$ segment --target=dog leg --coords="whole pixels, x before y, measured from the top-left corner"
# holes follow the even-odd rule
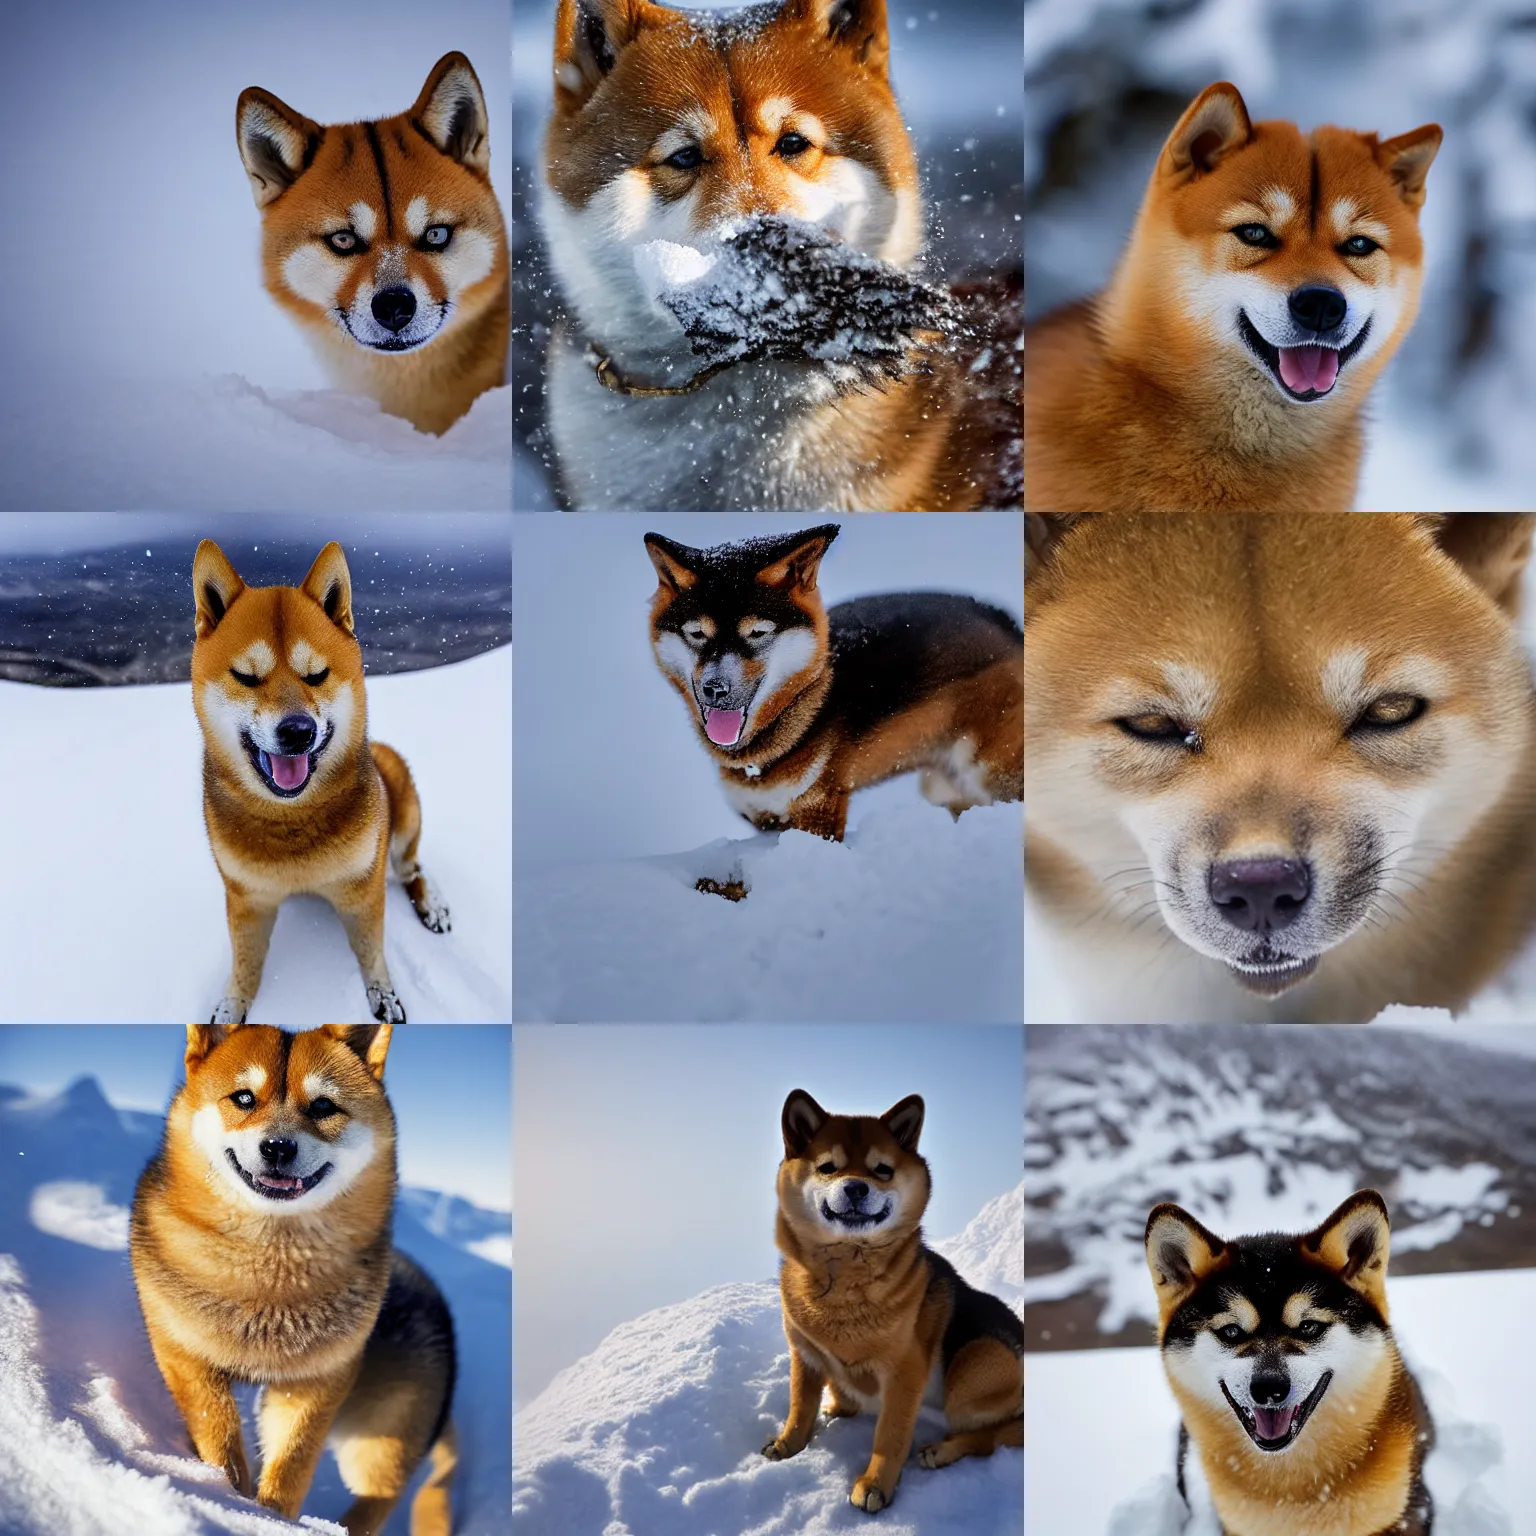
[[[184,1421],[197,1454],[202,1461],[222,1469],[235,1491],[249,1498],[254,1490],[245,1454],[239,1410],[232,1393],[229,1376],[182,1350],[152,1330],[149,1338],[154,1356],[170,1393]]]
[[[861,1410],[860,1404],[855,1400],[843,1397],[835,1381],[830,1384],[827,1411],[829,1417],[846,1417],[857,1416]]]
[[[875,1428],[872,1456],[865,1471],[854,1484],[850,1497],[853,1504],[868,1513],[877,1513],[891,1503],[909,1452],[927,1378],[927,1361],[923,1355],[915,1353],[902,1361],[883,1384],[880,1409]]]
[[[763,1447],[762,1454],[772,1460],[787,1459],[799,1453],[808,1442],[815,1426],[826,1381],[825,1375],[813,1366],[791,1344],[790,1399],[789,1415],[780,1433]]]
[[[231,969],[224,996],[215,1009],[210,1023],[243,1023],[258,991],[277,913],[277,906],[260,902],[226,880],[226,912],[232,952]]]
[[[419,798],[407,765],[396,751],[382,743],[373,742],[370,750],[385,785],[390,811],[390,862],[423,926],[433,933],[450,932],[451,924],[448,908],[418,863],[418,850],[421,828],[421,814]]]
[[[258,1410],[258,1423],[264,1463],[257,1491],[257,1500],[292,1520],[298,1516],[335,1416],[355,1380],[356,1363],[340,1374],[305,1381],[270,1384],[263,1389]]]
[[[833,789],[818,795],[813,791],[796,802],[789,810],[787,820],[790,827],[839,843],[844,839],[850,795]]]
[[[384,955],[384,920],[385,898],[384,864],[381,859],[374,872],[367,877],[328,894],[342,921],[365,983],[370,1012],[380,1023],[406,1023],[405,1011],[392,985]]]
[[[944,1405],[950,1432],[946,1438],[920,1448],[916,1460],[925,1467],[938,1468],[968,1456],[989,1456],[997,1447],[1023,1445],[1023,1372],[1021,1360],[1010,1348],[995,1339],[977,1338],[964,1345],[956,1354],[946,1373]]]

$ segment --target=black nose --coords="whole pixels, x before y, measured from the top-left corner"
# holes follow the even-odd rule
[[[317,733],[316,723],[308,715],[296,715],[283,718],[275,728],[274,736],[281,756],[300,756],[308,753],[314,745]]]
[[[271,1166],[278,1169],[283,1169],[289,1166],[296,1158],[298,1150],[297,1143],[289,1138],[263,1139],[258,1146],[264,1160]]]
[[[1301,912],[1311,892],[1310,867],[1297,858],[1267,858],[1229,861],[1211,866],[1208,878],[1210,899],[1227,921],[1239,929],[1262,934],[1286,928]]]
[[[1289,295],[1288,306],[1293,319],[1304,329],[1319,333],[1329,331],[1341,324],[1347,312],[1347,300],[1341,292],[1331,287],[1313,286],[1299,289]]]
[[[723,707],[729,699],[731,694],[730,685],[726,682],[715,679],[702,681],[700,688],[705,702],[714,707]]]
[[[398,332],[408,325],[416,312],[416,301],[411,289],[402,287],[393,287],[380,290],[374,295],[371,305],[372,313],[379,324],[392,332]]]
[[[1281,1406],[1290,1395],[1290,1380],[1286,1372],[1257,1370],[1250,1379],[1250,1394],[1255,1404],[1267,1408]]]
[[[869,1186],[865,1182],[854,1180],[849,1180],[843,1186],[845,1197],[851,1204],[857,1204],[862,1202],[869,1192]]]

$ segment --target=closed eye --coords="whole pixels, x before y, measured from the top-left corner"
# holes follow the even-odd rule
[[[258,675],[244,673],[234,668],[230,668],[231,675],[245,687],[254,688],[260,685],[261,679]]]
[[[1280,241],[1266,225],[1259,223],[1246,223],[1234,227],[1230,232],[1246,245],[1253,247],[1269,249],[1279,248]]]
[[[1145,712],[1140,714],[1115,718],[1112,723],[1124,733],[1134,739],[1155,744],[1181,746],[1192,752],[1200,751],[1203,744],[1198,728],[1188,725],[1172,716],[1158,712]]]
[[[325,682],[329,674],[329,668],[323,668],[316,672],[304,675],[303,680],[306,685],[312,687],[317,687]]]
[[[675,170],[686,171],[698,168],[704,163],[704,154],[698,145],[687,145],[666,157],[661,163]]]
[[[686,642],[693,646],[701,646],[706,638],[706,634],[702,626],[690,624],[683,626],[681,632]]]

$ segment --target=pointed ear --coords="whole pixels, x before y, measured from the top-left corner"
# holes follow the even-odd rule
[[[356,1025],[329,1024],[320,1026],[324,1033],[351,1049],[363,1062],[376,1081],[383,1081],[386,1057],[391,1042],[393,1025],[386,1024]]]
[[[787,0],[780,13],[807,21],[827,40],[851,52],[856,63],[885,78],[889,68],[889,33],[886,0]]]
[[[1180,1207],[1170,1203],[1163,1203],[1154,1208],[1149,1217],[1144,1240],[1147,1263],[1155,1286],[1159,1310],[1160,1328],[1165,1328],[1171,1316],[1202,1280],[1226,1260],[1226,1244]]]
[[[1061,540],[1088,514],[1027,512],[1025,516],[1025,580],[1027,585],[1053,565]]]
[[[807,592],[815,590],[820,561],[839,532],[839,525],[829,524],[805,531],[791,547],[787,541],[781,547],[784,551],[757,572],[756,580],[768,585],[794,587]]]
[[[1385,1319],[1387,1312],[1385,1285],[1389,1260],[1390,1226],[1386,1203],[1375,1190],[1363,1190],[1349,1197],[1320,1226],[1300,1240],[1303,1250],[1330,1268],[1345,1282],[1371,1302]]]
[[[689,562],[697,557],[701,552],[654,533],[647,533],[644,537],[645,546],[662,586],[675,593],[680,593],[692,587],[699,578]]]
[[[1378,163],[1395,183],[1404,202],[1416,211],[1424,203],[1426,177],[1442,143],[1443,133],[1438,124],[1428,124],[1374,146]]]
[[[1243,99],[1235,86],[1226,82],[1218,82],[1206,88],[1187,109],[1165,143],[1159,167],[1164,176],[1182,181],[1210,171],[1227,155],[1247,144],[1252,136],[1252,127]]]
[[[921,1096],[914,1094],[906,1097],[885,1112],[880,1119],[904,1151],[915,1152],[924,1120],[925,1106]]]
[[[257,208],[263,208],[278,198],[308,166],[323,133],[319,125],[290,108],[269,92],[251,86],[242,92],[237,103],[237,142]]]
[[[1511,617],[1518,617],[1525,570],[1530,558],[1536,515],[1529,513],[1458,513],[1433,516],[1432,529],[1436,544],[1482,590]]]
[[[642,30],[658,28],[675,19],[669,11],[646,0],[559,0],[555,29],[554,69],[556,109],[565,113],[583,106],[617,63],[620,54]]]
[[[781,1113],[781,1128],[787,1157],[795,1157],[801,1154],[828,1119],[828,1114],[807,1091],[796,1089],[787,1096]]]
[[[489,140],[488,113],[479,79],[465,54],[450,51],[433,67],[410,114],[439,149],[481,176],[489,175]]]
[[[195,633],[198,638],[204,638],[211,634],[235,600],[245,589],[244,584],[218,545],[210,539],[200,542],[194,557],[193,578],[195,601]]]
[[[188,1025],[184,1061],[188,1072],[198,1065],[236,1029],[244,1027],[240,1025]]]
[[[330,620],[349,635],[354,633],[350,574],[342,547],[334,541],[325,546],[316,558],[301,586],[302,590],[322,607]]]

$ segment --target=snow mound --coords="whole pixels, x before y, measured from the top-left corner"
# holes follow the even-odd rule
[[[867,1415],[821,1423],[807,1449],[787,1462],[769,1462],[759,1452],[780,1428],[788,1408],[788,1359],[776,1284],[766,1282],[719,1285],[684,1303],[658,1309],[615,1329],[591,1355],[563,1371],[515,1420],[514,1519],[519,1536],[821,1536],[869,1528],[868,1517],[848,1503],[849,1490],[869,1460],[874,1420]],[[1022,1515],[1021,1455],[1004,1449],[985,1460],[969,1459],[933,1472],[908,1462],[892,1508],[879,1516],[881,1536],[1018,1536]],[[972,1284],[989,1285],[988,1274],[1000,1275],[1016,1295],[1022,1278],[1022,1231],[1006,1217],[1022,1205],[1022,1189],[990,1202],[962,1234],[939,1245]],[[916,1445],[940,1435],[942,1420],[919,1420]]]
[[[223,885],[210,853],[202,817],[202,744],[188,684],[69,689],[0,682],[0,713],[13,740],[49,743],[46,773],[26,751],[0,755],[0,803],[28,808],[12,826],[13,853],[27,875],[0,888],[0,924],[13,958],[0,991],[0,1021],[109,1023],[206,1019],[223,992],[229,957]],[[453,912],[451,934],[427,933],[393,878],[388,888],[385,947],[388,965],[408,1015],[415,1022],[499,1022],[510,1018],[510,646],[452,665],[368,680],[369,735],[400,750],[415,777],[423,806],[422,863]],[[316,896],[287,901],[279,914],[252,1019],[279,1018],[289,1025],[368,1020],[364,987],[338,917]],[[90,935],[92,964],[80,964],[81,935]]]
[[[931,1244],[935,1250],[949,1259],[971,1284],[999,1296],[1017,1310],[1023,1309],[1025,1202],[1023,1181],[1019,1185],[988,1202],[960,1235]]]
[[[127,1251],[129,1210],[109,1201],[100,1185],[71,1181],[59,1181],[37,1186],[33,1191],[29,1214],[33,1226],[47,1234],[107,1251]]]
[[[1021,815],[1016,805],[968,809],[956,823],[941,809],[923,804],[873,811],[839,844],[799,832],[720,840],[685,854],[566,867],[519,877],[514,899],[516,1015],[522,1022],[769,1021],[827,1017],[842,1021],[1017,1022],[1023,993]],[[733,902],[694,889],[699,878],[747,885],[747,899]]]
[[[332,390],[266,390],[235,374],[171,381],[91,379],[35,380],[10,398],[0,428],[0,506],[12,508],[227,511],[332,509],[340,511],[507,510],[510,495],[511,387],[486,391],[463,418],[439,438],[419,432],[407,421],[384,414],[373,400]]]

